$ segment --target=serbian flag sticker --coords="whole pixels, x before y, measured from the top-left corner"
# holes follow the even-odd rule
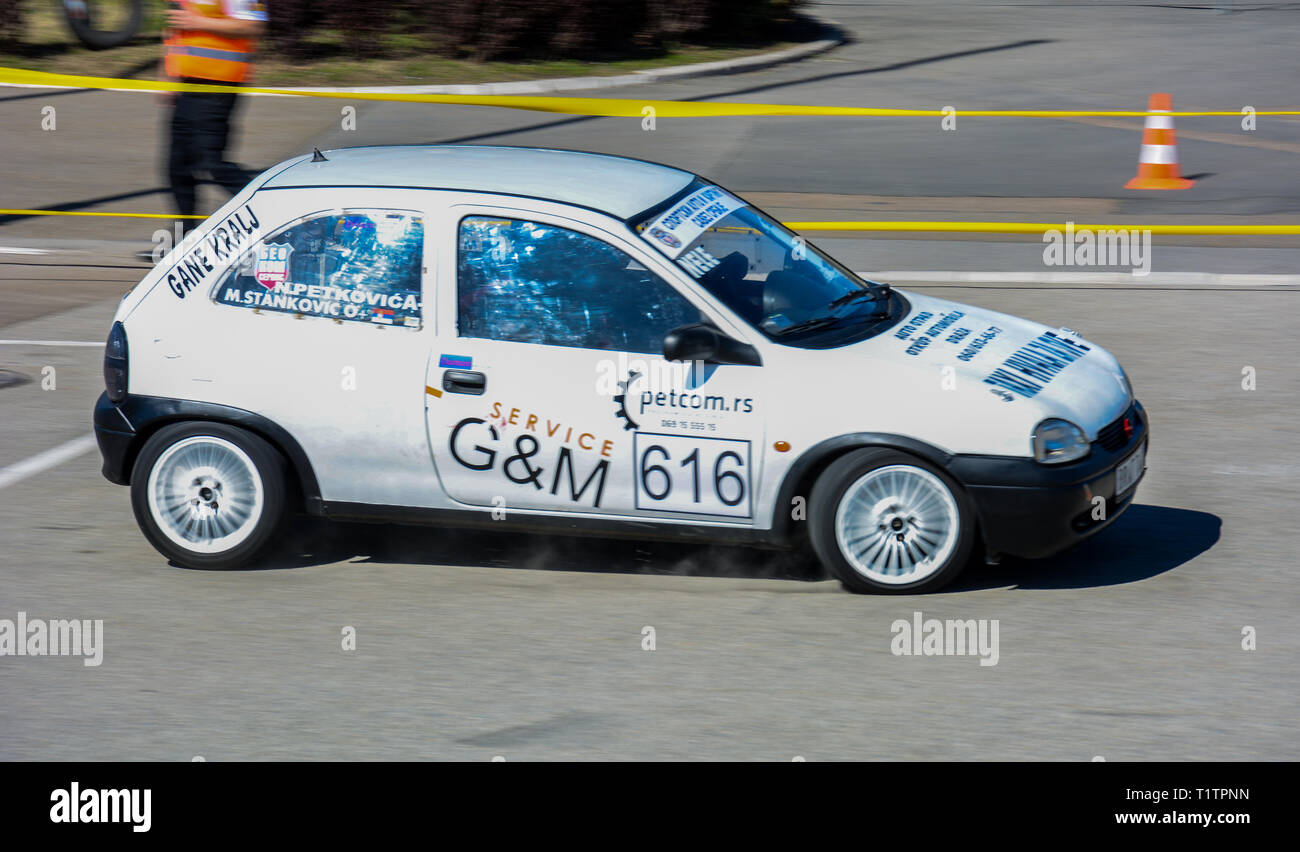
[[[372,321],[385,324],[393,324],[395,313],[393,309],[381,307],[373,307]]]

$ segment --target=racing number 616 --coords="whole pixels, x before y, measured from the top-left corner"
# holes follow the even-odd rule
[[[750,516],[749,503],[749,442],[745,441],[638,433],[636,442],[637,468],[637,507],[641,508],[746,517]]]

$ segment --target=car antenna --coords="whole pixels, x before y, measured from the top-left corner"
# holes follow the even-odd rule
[[[313,147],[313,156],[311,162],[315,163],[322,162],[327,162],[328,160],[321,152],[319,148]]]

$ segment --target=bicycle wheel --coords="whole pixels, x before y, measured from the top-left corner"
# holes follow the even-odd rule
[[[86,46],[93,49],[104,49],[124,45],[136,34],[142,21],[144,0],[60,0],[66,20],[72,33]]]

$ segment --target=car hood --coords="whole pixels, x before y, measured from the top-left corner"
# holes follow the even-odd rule
[[[1092,442],[1100,429],[1118,417],[1133,399],[1121,366],[1109,352],[1067,329],[1052,328],[1026,319],[934,297],[907,292],[910,308],[902,321],[881,334],[852,347],[877,362],[869,373],[879,381],[876,390],[904,406],[921,407],[937,418],[959,418],[945,427],[966,433],[983,428],[1013,436],[1016,455],[1025,453],[1026,435],[1043,419],[1058,416],[1080,426]]]

